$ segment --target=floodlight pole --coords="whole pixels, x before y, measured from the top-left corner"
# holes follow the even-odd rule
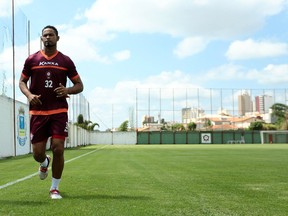
[[[114,142],[113,128],[114,126],[114,104],[112,104],[112,122],[111,135],[111,141],[112,141],[111,143],[113,146]]]
[[[136,100],[135,98],[136,104],[136,130],[138,133],[138,90],[136,87]]]
[[[27,34],[28,38],[28,55],[29,57],[31,50],[30,52],[31,47],[29,46],[31,46],[30,41],[30,20],[28,20],[28,36]]]
[[[14,152],[14,156],[16,156],[16,113],[15,90],[15,32],[14,28],[15,24],[14,17],[15,16],[14,11],[14,0],[12,0],[12,52],[13,54],[12,59],[12,63],[13,81],[13,126],[14,124],[13,130],[13,134]]]

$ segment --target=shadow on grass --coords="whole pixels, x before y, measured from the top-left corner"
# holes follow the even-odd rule
[[[4,205],[11,205],[15,206],[13,205],[24,206],[30,206],[45,205],[48,203],[44,201],[36,201],[20,200],[0,200],[1,206]]]
[[[10,156],[2,158],[0,158],[0,163],[5,163],[13,161],[21,160],[24,159],[31,158],[31,154],[32,155],[30,152],[29,154],[17,156]]]
[[[86,195],[71,195],[63,193],[62,192],[63,197],[71,199],[81,199],[86,200],[103,199],[120,200],[151,200],[151,198],[149,197],[144,196],[140,196],[118,195],[108,195],[104,194]]]

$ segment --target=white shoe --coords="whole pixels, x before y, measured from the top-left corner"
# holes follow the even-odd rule
[[[53,189],[51,190],[50,191],[50,195],[51,199],[62,199],[62,195],[61,197],[60,193],[57,189]]]
[[[40,164],[39,171],[39,178],[42,180],[46,179],[48,175],[48,169],[51,159],[49,155],[46,156],[48,160],[48,164],[47,167],[42,167]]]

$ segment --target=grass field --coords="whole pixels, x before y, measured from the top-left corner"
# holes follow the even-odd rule
[[[130,215],[134,216],[148,215],[178,216],[189,215],[254,215],[265,216],[288,215],[288,145],[253,145],[240,145],[126,145],[110,146],[97,145],[65,150],[65,157],[66,163],[60,188],[63,200],[51,200],[48,195],[51,181],[51,172],[48,179],[42,181],[35,176],[6,187],[4,185],[35,173],[38,168],[38,164],[34,162],[31,155],[0,160],[0,215],[104,215]]]

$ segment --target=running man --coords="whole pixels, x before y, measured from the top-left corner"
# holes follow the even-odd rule
[[[39,172],[40,179],[44,180],[48,175],[48,168],[51,161],[52,163],[52,184],[50,190],[50,197],[53,199],[61,199],[62,197],[59,192],[59,186],[64,166],[64,143],[68,133],[68,104],[66,100],[69,94],[77,94],[83,91],[83,84],[74,64],[70,58],[57,50],[57,42],[59,41],[58,30],[53,26],[49,25],[43,28],[41,39],[44,46],[43,50],[41,50],[31,55],[26,59],[19,82],[19,87],[22,92],[27,98],[29,102],[31,140],[33,151],[33,156],[36,161],[40,163]],[[46,153],[46,144],[49,137],[51,137],[51,148],[53,155],[53,160]],[[70,87],[66,87],[68,77],[74,84]],[[30,87],[26,84],[30,79]]]

